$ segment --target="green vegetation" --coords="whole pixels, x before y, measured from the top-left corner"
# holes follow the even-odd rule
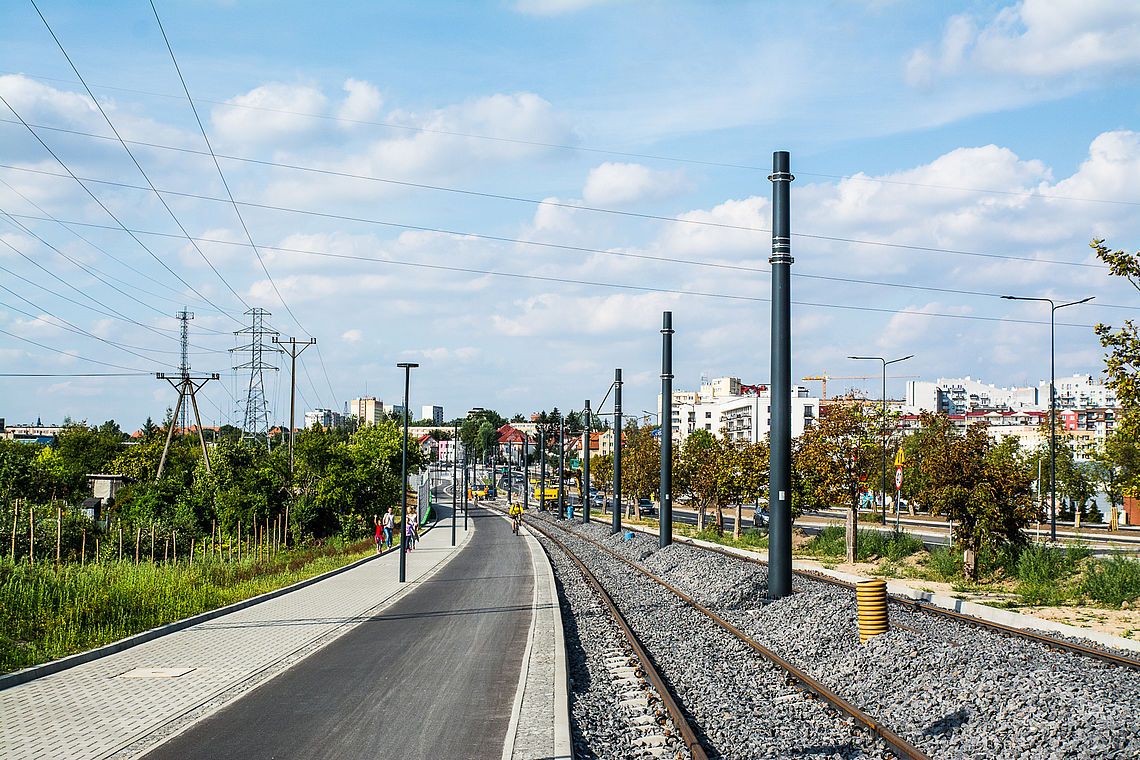
[[[1081,562],[1090,556],[1091,552],[1084,546],[1073,546],[1061,548],[1036,545],[1028,545],[1021,550],[1012,568],[1016,583],[1016,592],[1024,604],[1033,605],[1051,605],[1062,604],[1073,595],[1073,581]]]
[[[264,593],[346,565],[370,553],[371,541],[352,544],[334,542],[281,552],[268,559],[246,559],[240,563],[198,558],[195,563],[161,564],[119,562],[79,565],[28,564],[0,559],[0,672],[12,671],[95,647],[145,630]]]
[[[1106,560],[1098,561],[1090,565],[1080,584],[1081,593],[1101,604],[1113,607],[1120,607],[1124,602],[1135,603],[1140,597],[1140,561],[1130,560],[1117,556]]]
[[[856,561],[866,561],[876,558],[886,559],[894,563],[923,550],[923,545],[921,540],[905,531],[893,531],[888,533],[867,529],[859,529]],[[833,559],[845,557],[847,546],[845,527],[839,526],[829,526],[824,528],[820,534],[813,537],[803,548],[803,553],[810,556]]]

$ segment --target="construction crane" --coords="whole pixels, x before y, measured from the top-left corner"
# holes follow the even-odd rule
[[[827,400],[827,384],[828,380],[855,380],[880,379],[882,375],[844,376],[839,376],[829,375],[824,371],[818,375],[802,377],[802,381],[821,381],[821,400]],[[920,377],[919,375],[898,375],[894,376],[887,376],[887,379],[914,379]]]

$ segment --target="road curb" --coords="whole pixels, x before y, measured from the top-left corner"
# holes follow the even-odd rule
[[[344,566],[272,591],[186,618],[156,627],[98,647],[0,676],[0,691],[118,653],[139,645],[230,613],[236,612],[298,590],[348,571],[399,549],[398,544],[384,552],[370,555]],[[438,520],[425,529],[425,533],[438,526]]]

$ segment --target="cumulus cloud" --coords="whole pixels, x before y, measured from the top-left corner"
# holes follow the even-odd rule
[[[1140,4],[1110,0],[1023,0],[1001,10],[987,23],[980,23],[975,16],[967,14],[954,16],[947,23],[940,43],[936,46],[924,46],[913,51],[906,64],[906,79],[913,85],[928,85],[938,77],[955,74],[970,68],[983,72],[1047,77],[1123,67],[1133,68],[1140,63],[1140,48],[1134,42],[1140,38]]]
[[[324,114],[327,107],[327,98],[318,88],[307,85],[270,82],[227,100],[227,105],[214,106],[211,113],[211,121],[217,134],[226,139],[243,143],[271,142],[294,138],[310,133],[318,128],[318,121],[302,114]]]
[[[359,343],[363,337],[363,332],[359,329],[350,329],[341,334],[341,338],[344,342],[352,344]]]
[[[591,7],[612,3],[614,0],[517,0],[514,7],[518,12],[529,15],[552,16],[576,12]]]
[[[343,88],[347,95],[339,107],[337,113],[338,118],[353,121],[364,121],[375,119],[381,111],[383,100],[379,89],[365,81],[350,78],[345,81]]]
[[[643,200],[670,196],[682,186],[682,176],[679,172],[657,171],[637,163],[626,163],[606,162],[590,170],[583,191],[583,199],[588,203],[594,205],[624,205]]]

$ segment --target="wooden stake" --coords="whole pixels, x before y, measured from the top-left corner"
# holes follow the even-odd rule
[[[140,557],[141,529],[141,526],[136,526],[136,535],[135,558],[135,563],[136,567],[139,563]]]
[[[172,530],[172,548],[173,560],[176,565],[178,561],[177,556],[177,535],[176,530]]]
[[[123,531],[121,522],[121,518],[118,522],[118,561],[121,563],[123,559]]]
[[[81,566],[85,566],[85,555],[86,533],[85,527],[82,531],[81,550]]]
[[[95,547],[95,562],[98,563],[100,559],[100,540],[97,536]]]
[[[241,559],[242,539],[242,525],[240,519],[237,528],[238,528],[237,545],[237,560],[240,564]]]
[[[196,540],[192,539],[191,541],[190,548],[189,563],[191,567],[193,566],[194,552]],[[205,544],[205,540],[203,537],[203,544]]]
[[[164,537],[164,552],[163,559],[164,563],[167,563],[169,559],[170,540]]]
[[[288,521],[289,513],[289,503],[287,500],[284,518],[283,544],[287,549],[287,535],[289,520]]]
[[[150,555],[150,560],[153,565],[155,558],[155,526],[152,520],[151,530]]]
[[[34,505],[29,505],[29,564],[34,564]]]
[[[16,556],[16,538],[18,517],[20,505],[20,500],[16,498],[14,506],[11,537],[11,558],[13,562],[15,562]]]
[[[57,541],[55,562],[57,567],[59,566],[61,558],[61,539],[62,517],[62,511],[60,507],[57,507]]]

